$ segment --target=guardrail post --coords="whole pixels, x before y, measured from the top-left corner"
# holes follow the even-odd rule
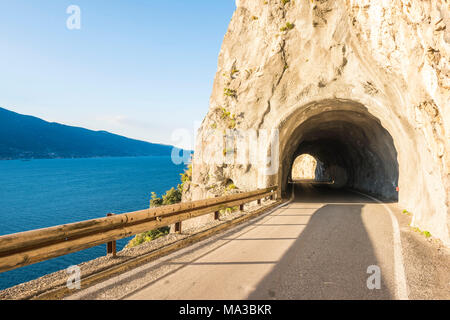
[[[179,222],[175,223],[175,233],[181,233],[182,229],[182,222]]]
[[[241,204],[240,207],[240,211],[244,211],[244,204]]]
[[[116,247],[116,241],[112,241],[107,243],[107,255],[113,255],[111,256],[116,257],[117,250]],[[115,214],[111,213],[109,213],[108,212],[107,217],[113,216]]]
[[[257,202],[258,205],[261,205],[261,199],[258,199]]]
[[[220,211],[216,211],[214,214],[214,218],[215,220],[219,220],[220,215]]]
[[[276,185],[270,188],[260,189],[244,193],[224,196],[217,199],[206,199],[164,207],[148,209],[120,214],[109,213],[106,217],[79,222],[68,225],[62,225],[41,229],[27,231],[15,234],[0,236],[0,273],[29,265],[100,245],[107,244],[107,254],[115,257],[117,253],[116,240],[124,237],[138,234],[145,230],[150,230],[164,226],[172,226],[178,234],[182,232],[182,221],[210,214],[228,207],[236,207],[244,208],[243,204],[249,204],[255,201],[262,205],[262,200],[274,194],[275,199],[281,198],[281,192]]]

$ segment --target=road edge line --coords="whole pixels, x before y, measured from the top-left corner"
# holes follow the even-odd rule
[[[396,296],[397,300],[409,300],[408,293],[406,277],[405,272],[404,263],[401,240],[400,229],[398,221],[391,209],[383,202],[376,198],[358,191],[350,190],[351,192],[359,194],[368,198],[375,201],[383,206],[389,213],[391,220],[393,230],[394,252],[394,268],[396,291]]]

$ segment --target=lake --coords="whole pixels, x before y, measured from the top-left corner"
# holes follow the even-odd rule
[[[159,195],[180,183],[180,175],[185,169],[186,165],[174,165],[169,157],[160,157],[95,158],[91,159],[55,159],[23,161],[19,160],[7,161],[0,161],[0,235],[10,234],[30,230],[103,217],[108,213],[123,213],[148,208],[151,192],[155,192]],[[0,274],[0,290],[24,282],[35,279],[41,276],[105,255],[107,245],[103,245]],[[123,239],[117,242],[117,250],[121,250],[127,243],[129,239]]]

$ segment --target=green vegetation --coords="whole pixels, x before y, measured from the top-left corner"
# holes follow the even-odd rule
[[[421,234],[427,238],[430,238],[432,236],[430,232],[421,230],[417,227],[411,227],[413,231],[414,231]],[[401,212],[404,214],[411,217],[412,213],[405,209]]]
[[[236,116],[235,114],[231,114],[227,109],[223,108],[221,108],[222,113],[221,116],[222,120],[227,120],[227,128],[230,129],[235,129],[237,124],[236,121]]]
[[[237,97],[237,93],[236,90],[231,89],[229,88],[225,88],[224,91],[224,95],[227,96],[235,98]]]
[[[427,231],[423,231],[422,234],[427,238],[431,237],[431,233]]]
[[[164,227],[162,228],[150,231],[140,234],[136,235],[132,240],[130,240],[126,247],[131,248],[140,245],[144,243],[149,242],[166,235],[169,234],[170,228],[168,227]]]
[[[414,229],[412,230],[419,233],[423,235],[427,238],[430,238],[432,236],[430,232],[428,231],[423,231],[418,228],[419,227],[415,227],[411,229]]]
[[[237,119],[234,118],[230,119],[230,120],[228,124],[228,128],[231,129],[235,129],[236,127],[236,120]]]
[[[181,187],[181,190],[184,190],[185,186],[192,181],[192,164],[189,164],[187,169],[186,169],[184,173],[180,174],[181,176],[181,180],[182,184],[178,187]]]
[[[236,115],[233,113],[232,115],[231,112],[224,108],[221,108],[219,107],[221,114],[220,116],[222,120],[228,121],[227,122],[227,128],[230,129],[235,129],[237,124],[236,119]]]
[[[234,183],[232,183],[228,185],[225,190],[228,191],[234,190],[237,189],[237,188]]]
[[[222,209],[219,211],[221,215],[222,214],[230,214],[236,211],[238,211],[239,207],[230,207],[228,208]]]
[[[231,113],[224,108],[221,108],[222,113],[221,118],[224,120],[231,117]]]
[[[172,188],[165,193],[160,199],[155,192],[151,193],[150,207],[153,208],[162,206],[175,204],[181,202],[182,198],[182,194],[186,184],[192,181],[192,164],[190,164],[184,173],[180,174],[182,183],[177,186],[177,188]],[[166,235],[170,232],[170,227],[163,227],[158,229],[142,233],[137,235],[127,244],[126,248],[131,248],[147,242],[149,242]]]
[[[181,202],[182,194],[182,190],[181,184],[176,188],[172,188],[169,190],[165,192],[167,193],[161,197],[163,198],[158,198],[156,193],[152,192],[151,194],[150,207],[156,207],[175,204]]]
[[[285,5],[289,3],[291,1],[289,0],[282,0],[282,4]]]
[[[287,22],[286,25],[281,28],[280,31],[285,32],[283,31],[288,31],[294,28],[296,26],[292,23]]]

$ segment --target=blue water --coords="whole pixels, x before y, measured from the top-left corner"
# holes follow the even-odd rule
[[[64,159],[22,161],[0,161],[0,235],[8,234],[102,217],[109,213],[121,213],[144,209],[149,206],[151,191],[160,194],[180,183],[180,175],[185,169],[184,165],[174,165],[169,157],[130,157],[126,158]],[[0,274],[0,290],[92,259],[105,255],[106,245],[93,248]],[[130,239],[123,239],[117,242],[117,249],[121,250]]]

